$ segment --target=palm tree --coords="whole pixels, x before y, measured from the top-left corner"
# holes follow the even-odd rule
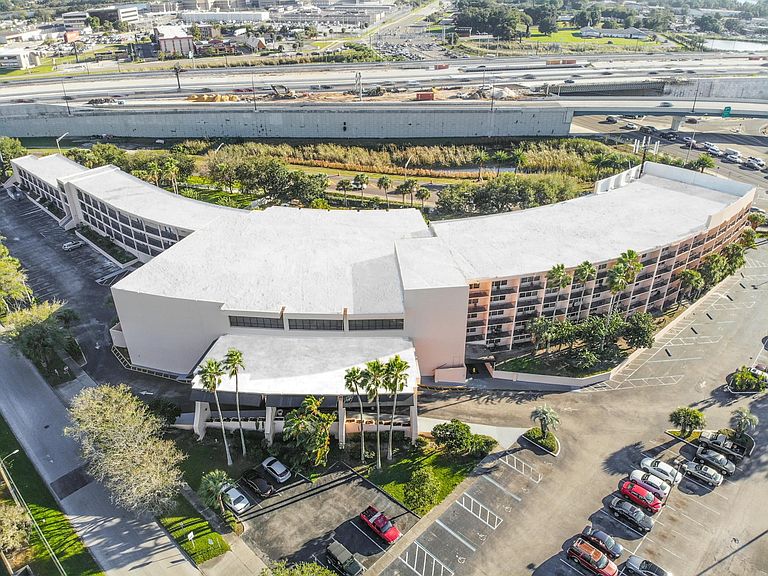
[[[389,209],[389,199],[388,192],[391,187],[392,183],[390,177],[385,175],[380,177],[377,181],[377,186],[380,190],[384,191],[387,202],[387,206]]]
[[[552,330],[552,322],[550,319],[540,316],[531,320],[529,327],[534,344],[534,356],[542,341],[545,341],[548,351]]]
[[[369,181],[369,176],[361,173],[356,175],[353,179],[353,183],[360,188],[361,197],[360,195],[361,202],[363,200],[365,188]]]
[[[400,355],[396,355],[385,364],[384,388],[392,395],[393,399],[392,416],[390,420],[388,443],[388,447],[387,460],[391,461],[393,458],[393,429],[397,403],[397,394],[401,392],[407,383],[409,364],[398,356]]]
[[[154,182],[156,186],[159,186],[159,181],[161,170],[157,162],[155,161],[151,161],[146,164],[146,172],[150,180]]]
[[[490,159],[489,154],[484,150],[480,150],[475,156],[475,161],[478,162],[478,179],[482,181],[482,170],[484,166]]]
[[[745,250],[743,246],[737,243],[731,243],[723,248],[721,253],[726,261],[727,273],[732,274],[734,273],[745,264]]]
[[[596,175],[596,179],[599,180],[601,173],[603,169],[611,167],[613,162],[609,155],[603,152],[599,152],[601,153],[596,154],[590,159],[589,163],[593,165],[597,170]]]
[[[226,497],[222,491],[234,482],[224,470],[212,470],[202,476],[199,489],[198,494],[206,505],[212,508],[218,505],[223,516],[225,514],[224,501]]]
[[[352,367],[345,372],[345,388],[350,392],[356,395],[359,405],[360,412],[361,458],[361,463],[365,463],[365,450],[364,427],[364,420],[363,405],[361,393],[364,383],[363,371],[356,367]],[[339,425],[341,426],[344,424],[340,422]]]
[[[629,249],[621,254],[617,261],[625,266],[625,276],[627,284],[631,284],[635,282],[638,273],[642,270],[643,266],[641,262],[639,254],[633,250]]]
[[[243,353],[235,348],[230,348],[226,354],[223,363],[223,367],[229,377],[235,379],[236,401],[236,406],[237,416],[242,448],[242,455],[246,456],[246,447],[240,410],[239,393],[239,371],[245,369],[243,357]]]
[[[578,317],[580,318],[584,300],[584,292],[586,289],[586,282],[596,279],[597,271],[592,263],[588,261],[584,261],[578,266],[576,268],[574,272],[574,281],[583,285],[581,300],[580,301]],[[591,291],[592,295],[594,292],[594,284]]]
[[[686,269],[679,273],[681,290],[680,293],[685,292],[689,298],[693,291],[697,294],[705,287],[705,283],[701,273],[694,269]]]
[[[220,362],[209,358],[205,362],[198,371],[199,376],[204,390],[215,395],[214,396],[220,421],[228,467],[232,465],[232,461],[227,440],[226,433],[218,396],[217,389],[221,382],[224,371]]]
[[[531,414],[531,420],[538,421],[540,426],[543,437],[546,437],[549,429],[556,430],[558,425],[560,424],[559,416],[555,410],[547,405],[545,404],[535,408]]]
[[[343,192],[344,196],[344,202],[345,208],[347,205],[347,193],[352,189],[352,184],[350,180],[342,179],[337,182],[336,186],[336,190]]]
[[[385,374],[385,366],[378,360],[374,360],[366,363],[366,368],[363,372],[363,377],[364,387],[367,393],[369,403],[375,401],[376,411],[376,418],[375,422],[376,428],[376,468],[381,470],[380,429],[380,405],[379,392],[383,385]]]
[[[715,167],[715,163],[713,158],[706,154],[702,154],[694,161],[693,165],[697,168],[703,173],[705,169],[710,169]]]
[[[755,429],[759,423],[759,418],[755,415],[746,407],[740,407],[732,412],[731,424],[738,435],[741,436],[745,435],[747,431]]]
[[[554,265],[547,275],[548,280],[547,285],[548,288],[553,288],[557,286],[558,290],[566,288],[571,282],[571,277],[567,272],[565,266],[563,263]],[[556,299],[552,314],[553,319],[555,317],[557,306],[557,299]]]
[[[516,148],[510,153],[510,158],[515,166],[515,174],[526,165],[527,159],[526,153],[520,148]]]
[[[497,177],[500,173],[500,168],[502,164],[509,162],[511,157],[509,153],[503,150],[497,150],[493,155],[493,160],[495,161],[497,170],[496,171]]]
[[[423,185],[416,190],[415,195],[417,199],[421,201],[421,209],[424,210],[424,204],[425,200],[429,199],[431,195],[430,190]]]
[[[167,178],[171,183],[174,193],[179,194],[177,178],[179,173],[179,164],[176,158],[169,156],[163,159],[159,167],[159,169],[163,179]]]

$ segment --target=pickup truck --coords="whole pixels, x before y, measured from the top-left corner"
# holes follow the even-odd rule
[[[395,542],[401,535],[400,531],[388,517],[372,506],[368,506],[360,515],[361,520],[377,535],[389,544]]]
[[[326,552],[326,557],[329,563],[337,572],[343,576],[360,576],[365,570],[363,566],[352,553],[350,553],[340,542],[334,541],[328,545]]]
[[[703,431],[698,440],[699,444],[710,448],[733,458],[738,461],[751,455],[751,449],[744,445],[733,441],[723,434],[721,434],[717,431]]]

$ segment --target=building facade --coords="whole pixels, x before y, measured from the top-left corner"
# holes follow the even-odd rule
[[[165,54],[188,55],[194,53],[194,40],[192,35],[180,26],[159,26],[155,28],[155,39],[157,43],[159,52]]]

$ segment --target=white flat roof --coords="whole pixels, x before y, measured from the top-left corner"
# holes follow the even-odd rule
[[[58,188],[58,178],[71,176],[83,173],[87,171],[85,167],[59,154],[53,154],[46,156],[40,157],[33,155],[29,155],[13,159],[12,162],[16,164],[55,188]]]
[[[85,192],[117,209],[146,220],[193,231],[228,213],[240,213],[240,210],[220,206],[191,199],[169,192],[124,172],[112,165],[108,165],[83,172],[82,174],[60,179],[74,184]]]
[[[542,207],[488,216],[434,222],[430,225],[436,236],[443,241],[468,279],[479,279],[514,276],[549,270],[555,264],[562,263],[567,267],[573,267],[586,260],[596,263],[613,259],[627,249],[643,252],[681,240],[705,229],[709,218],[751,191],[752,186],[676,168],[647,163],[646,173],[642,177],[620,188]]]
[[[363,368],[366,362],[377,359],[385,361],[397,354],[409,364],[407,383],[402,393],[412,393],[418,384],[420,375],[413,345],[409,338],[329,336],[325,337],[311,336],[254,335],[224,335],[216,341],[203,360],[210,358],[223,359],[228,349],[235,348],[243,353],[245,369],[239,376],[239,390],[244,393],[336,396],[349,394],[345,387],[344,376],[347,369],[355,366]],[[235,393],[235,380],[225,376],[218,391]],[[194,378],[193,389],[202,389],[199,377]]]
[[[420,213],[414,209],[357,211],[351,210],[320,210],[273,207],[261,212],[241,212],[231,213],[192,234],[117,283],[115,289],[186,299],[221,303],[226,310],[248,312],[297,313],[339,315],[346,309],[349,314],[395,316],[404,314],[402,286],[395,252],[395,241],[402,238],[429,237],[430,233]]]
[[[407,290],[412,290],[458,286],[466,286],[467,281],[462,270],[457,264],[449,249],[440,238],[432,237],[430,238],[414,238],[398,240],[396,244],[396,248],[403,288]]]
[[[181,26],[175,25],[158,25],[156,29],[160,39],[177,39],[192,38],[191,34]]]

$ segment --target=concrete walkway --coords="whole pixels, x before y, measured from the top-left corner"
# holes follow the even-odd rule
[[[27,359],[13,355],[7,346],[1,345],[0,350],[0,411],[45,482],[53,486],[52,491],[83,541],[104,570],[115,576],[192,576],[200,574],[152,518],[137,518],[113,506],[106,491],[82,472],[82,462],[75,441],[63,435],[63,428],[70,424],[66,408]]]
[[[490,436],[498,441],[500,447],[506,449],[516,442],[520,436],[528,430],[528,428],[518,428],[498,426],[493,426],[482,424],[471,423],[467,422],[472,433]],[[419,430],[422,432],[430,432],[435,425],[448,422],[450,421],[419,416],[418,421]]]
[[[200,565],[200,571],[206,576],[259,576],[267,567],[264,561],[254,553],[248,545],[238,536],[231,532],[223,535],[224,539],[230,547],[230,551],[218,557],[208,561]]]

